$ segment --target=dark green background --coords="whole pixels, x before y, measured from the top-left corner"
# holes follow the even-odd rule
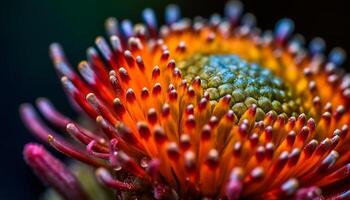
[[[144,7],[153,7],[157,12],[159,17],[163,18],[163,8],[170,2],[180,4],[184,16],[193,17],[197,15],[207,16],[214,12],[221,13],[225,1],[183,0],[178,1],[164,0],[153,1],[149,0],[129,0],[123,1],[113,0],[14,0],[1,2],[1,24],[0,28],[1,40],[0,46],[1,102],[0,112],[1,116],[0,157],[0,199],[37,199],[39,194],[44,189],[24,164],[21,153],[23,144],[35,140],[22,125],[18,116],[18,105],[23,102],[34,102],[36,97],[47,96],[62,110],[69,115],[74,115],[70,110],[48,57],[48,45],[55,41],[60,42],[64,47],[68,56],[75,66],[85,55],[85,51],[88,46],[93,45],[95,36],[104,34],[103,20],[111,15],[120,19],[129,18],[135,22],[140,20],[140,13]],[[300,0],[288,1],[266,1],[252,0],[243,2],[247,10],[256,14],[258,19],[258,25],[264,29],[272,28],[277,19],[284,17],[291,17],[296,23],[296,30],[305,35],[308,41],[316,35],[325,38],[329,47],[342,46],[349,52],[350,48],[350,16],[349,8],[344,1],[323,1],[325,2]]]

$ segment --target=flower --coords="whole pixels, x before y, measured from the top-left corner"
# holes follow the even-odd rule
[[[55,43],[50,46],[50,54],[62,83],[74,108],[92,119],[84,126],[59,113],[48,100],[42,98],[37,101],[37,106],[50,126],[43,123],[31,105],[23,104],[20,109],[23,120],[29,129],[40,139],[66,155],[96,168],[96,177],[102,185],[114,189],[118,199],[197,199],[201,198],[224,199],[345,199],[350,198],[349,185],[350,167],[349,122],[350,76],[338,67],[345,61],[345,52],[339,48],[332,50],[326,59],[324,52],[325,42],[319,38],[312,40],[307,51],[300,35],[293,35],[293,21],[284,18],[276,24],[274,32],[267,31],[263,32],[255,26],[255,17],[251,14],[242,14],[242,3],[230,0],[225,7],[225,18],[215,14],[208,20],[198,17],[192,21],[181,18],[178,6],[171,5],[166,8],[166,25],[159,28],[153,10],[147,9],[142,12],[145,23],[133,26],[129,20],[121,21],[120,28],[116,19],[110,18],[105,22],[110,43],[102,37],[96,38],[96,47],[90,47],[87,52],[87,61],[82,61],[78,66],[79,75],[71,68],[60,45]],[[64,165],[38,144],[28,144],[24,151],[25,160],[42,179],[66,199],[88,199],[78,180]],[[66,132],[77,141],[70,141],[55,131]]]

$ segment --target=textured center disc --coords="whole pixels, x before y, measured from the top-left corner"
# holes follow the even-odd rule
[[[191,81],[198,75],[201,79],[202,87],[210,94],[211,102],[215,104],[220,98],[228,94],[232,95],[231,106],[238,118],[245,112],[250,105],[255,104],[258,106],[257,113],[257,120],[261,120],[267,112],[273,110],[278,114],[297,115],[304,111],[300,104],[300,99],[295,96],[291,88],[279,78],[274,75],[269,69],[262,67],[257,64],[248,63],[235,55],[205,55],[197,54],[180,64],[180,68],[186,80]]]

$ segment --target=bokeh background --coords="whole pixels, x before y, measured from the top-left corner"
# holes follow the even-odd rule
[[[75,65],[85,57],[85,51],[88,46],[93,45],[95,37],[104,34],[104,20],[111,15],[121,19],[130,18],[134,23],[141,20],[140,14],[143,8],[150,7],[155,9],[159,18],[163,18],[163,8],[170,3],[178,3],[182,9],[183,16],[192,17],[199,15],[206,17],[215,12],[222,13],[224,0],[136,0],[26,0],[14,0],[10,1],[1,1],[0,52],[0,74],[1,78],[0,105],[0,121],[1,125],[0,148],[0,199],[8,200],[15,199],[38,199],[40,194],[45,189],[31,172],[22,159],[22,146],[27,142],[35,140],[22,125],[18,116],[18,106],[24,102],[34,102],[37,97],[45,96],[50,98],[59,109],[70,116],[74,116],[67,102],[48,56],[48,47],[51,42],[59,42],[63,45],[72,64]],[[295,0],[291,1],[269,0],[262,1],[254,0],[243,0],[246,10],[255,14],[258,20],[258,25],[264,29],[271,29],[279,18],[289,17],[296,22],[296,32],[302,33],[308,42],[312,37],[321,36],[326,40],[328,49],[337,46],[343,46],[350,53],[350,9],[346,2],[337,0],[327,1],[315,1]],[[348,60],[344,67],[350,66]]]

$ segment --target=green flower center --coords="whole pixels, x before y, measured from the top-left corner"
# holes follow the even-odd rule
[[[300,114],[303,110],[302,106],[300,106],[301,100],[294,95],[292,89],[279,78],[274,75],[269,69],[262,67],[257,64],[248,63],[235,55],[205,55],[197,54],[180,64],[180,68],[186,80],[191,81],[198,75],[201,79],[201,85],[210,95],[211,103],[215,104],[220,98],[228,94],[232,95],[231,108],[239,118],[245,112],[250,105],[255,104],[258,106],[257,113],[257,120],[262,120],[266,113],[272,110],[279,114],[285,113],[288,116]]]

